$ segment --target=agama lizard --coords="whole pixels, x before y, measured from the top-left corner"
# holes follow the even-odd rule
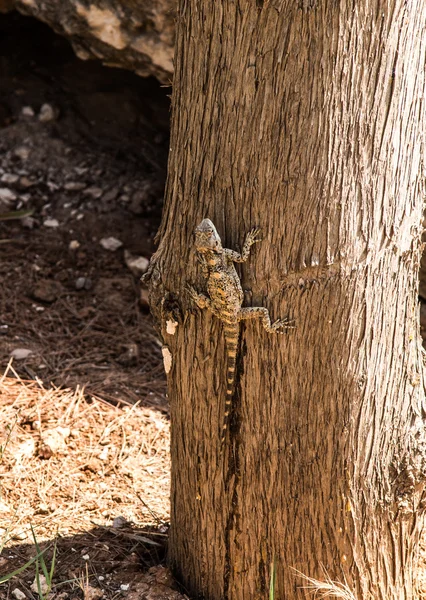
[[[293,322],[288,319],[280,319],[272,323],[267,308],[261,307],[242,307],[243,299],[243,292],[239,278],[233,263],[242,263],[248,259],[252,245],[261,241],[259,238],[260,230],[256,227],[247,234],[241,254],[222,246],[221,239],[212,221],[205,218],[195,229],[195,247],[204,277],[207,281],[207,287],[208,295],[198,293],[192,286],[188,286],[188,290],[192,299],[200,309],[207,308],[218,318],[223,322],[227,356],[227,382],[224,417],[221,439],[221,445],[225,441],[235,384],[235,372],[240,330],[239,322],[242,320],[260,318],[266,331],[273,333],[284,333],[285,329],[294,328]]]

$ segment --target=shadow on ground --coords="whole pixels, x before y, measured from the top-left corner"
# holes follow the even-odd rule
[[[89,600],[102,597],[108,599],[122,597],[128,600],[136,599],[161,598],[173,600],[183,599],[170,573],[164,565],[166,550],[166,526],[143,528],[132,527],[125,523],[117,523],[117,527],[96,527],[84,533],[68,537],[57,537],[55,541],[41,542],[38,550],[34,544],[9,545],[0,556],[0,577],[12,572],[36,556],[38,551],[43,550],[43,559],[49,571],[55,550],[56,553],[52,581],[52,591],[49,597],[64,600],[71,598]],[[0,585],[0,598],[38,598],[36,583],[36,562],[24,571],[7,582]]]

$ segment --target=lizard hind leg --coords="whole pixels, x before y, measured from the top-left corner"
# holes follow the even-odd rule
[[[272,324],[267,308],[263,307],[247,307],[245,308],[241,308],[238,314],[238,320],[261,319],[264,329],[270,333],[284,333],[284,329],[295,328],[294,321],[286,318],[284,319],[279,319]]]
[[[204,308],[211,309],[211,302],[210,298],[203,294],[198,293],[193,286],[189,285],[186,288],[192,300],[199,308],[204,309]]]

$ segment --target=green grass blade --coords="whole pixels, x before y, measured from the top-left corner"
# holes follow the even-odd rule
[[[52,580],[55,567],[56,560],[57,546],[57,541],[55,540],[53,551],[53,553],[50,570],[49,573],[49,586],[51,587]]]
[[[37,551],[40,555],[40,559],[37,563],[36,565],[37,571],[39,566],[41,567],[42,571],[47,583],[48,583],[49,586],[49,573],[47,569],[46,563],[43,556],[42,555],[41,549],[39,545],[32,525],[30,525],[31,530],[34,541],[35,546]],[[38,578],[37,580],[37,584],[39,584]]]
[[[10,573],[2,576],[0,576],[0,584],[3,583],[7,582],[9,580],[13,577],[19,574],[25,570],[35,562],[39,560],[41,555],[39,554],[38,554],[22,566]]]
[[[2,221],[18,219],[24,218],[33,214],[34,210],[32,209],[25,209],[27,210],[12,211],[8,212],[0,213],[0,221]]]
[[[275,557],[273,561],[271,564],[270,587],[269,594],[269,600],[275,600],[275,595],[276,575],[276,562]]]

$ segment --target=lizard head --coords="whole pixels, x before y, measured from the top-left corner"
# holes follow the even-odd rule
[[[195,229],[195,247],[197,251],[201,253],[210,251],[214,251],[218,252],[222,250],[221,239],[212,221],[208,219],[204,219]]]

